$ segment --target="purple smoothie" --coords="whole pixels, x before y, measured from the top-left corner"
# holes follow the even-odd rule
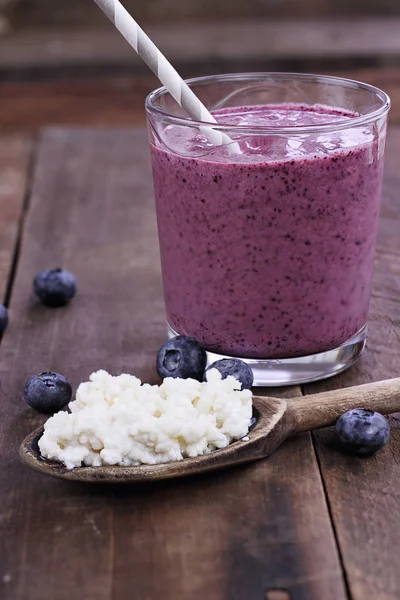
[[[339,129],[336,133],[272,136],[250,135],[240,142],[242,153],[233,155],[224,147],[207,151],[201,134],[172,124],[164,134],[166,146],[151,147],[165,299],[168,323],[176,332],[193,336],[211,352],[249,358],[287,358],[316,353],[337,347],[357,333],[367,322],[383,167],[383,152],[368,128]],[[227,109],[214,113],[219,122],[240,125],[299,126],[348,121],[349,127],[355,114],[322,106],[281,104]]]

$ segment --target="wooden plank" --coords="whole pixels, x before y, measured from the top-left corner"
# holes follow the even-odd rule
[[[155,77],[146,75],[142,77],[127,76],[123,77],[98,77],[85,80],[74,78],[63,81],[17,82],[0,82],[1,109],[0,114],[0,127],[9,130],[21,130],[34,132],[47,124],[121,126],[145,126],[144,100],[147,94],[159,85]],[[400,123],[400,68],[394,69],[361,69],[345,71],[325,72],[357,79],[377,86],[383,89],[391,96],[392,102],[390,121],[394,124]]]
[[[296,0],[270,0],[264,3],[257,0],[249,0],[244,3],[239,0],[230,0],[229,9],[225,3],[216,3],[212,0],[193,0],[183,3],[179,0],[156,0],[139,3],[135,0],[124,0],[124,5],[134,13],[139,22],[176,21],[215,19],[226,20],[228,12],[231,18],[281,18],[289,15],[293,17],[335,16],[350,15],[357,17],[363,15],[399,14],[399,5],[397,0],[342,0],[304,0],[300,3]],[[16,6],[12,19],[13,27],[20,28],[67,26],[88,28],[103,25],[99,12],[90,0],[70,0],[66,3],[57,3],[56,8],[53,0],[12,0]]]
[[[391,17],[344,19],[329,20],[325,19],[289,20],[254,19],[245,21],[229,20],[200,23],[190,26],[175,22],[150,25],[147,29],[150,36],[177,68],[195,71],[196,65],[204,63],[221,65],[234,61],[241,65],[255,64],[263,70],[271,70],[290,61],[296,66],[302,65],[307,71],[307,64],[320,64],[322,60],[336,59],[335,68],[345,68],[349,61],[368,61],[373,65],[397,64],[400,53],[400,17]],[[75,69],[86,66],[92,69],[122,67],[143,71],[144,67],[141,60],[116,30],[105,18],[105,30],[69,29],[56,29],[13,32],[0,38],[0,71],[15,77],[18,69],[52,69],[52,74],[61,68]]]
[[[273,590],[284,590],[290,598],[300,600],[341,599],[345,597],[340,571],[313,452],[309,436],[299,436],[281,447],[271,459],[244,469],[240,468],[214,477],[204,477],[194,482],[190,480],[148,490],[138,490],[134,505],[126,497],[115,512],[116,528],[127,528],[129,533],[116,539],[115,548],[117,562],[115,600],[125,600],[130,581],[135,580],[138,598],[181,600],[188,598],[195,600],[244,600],[273,599]],[[152,543],[143,542],[150,537]]]
[[[54,481],[27,470],[17,459],[17,446],[42,419],[25,407],[20,395],[25,380],[31,373],[51,368],[62,372],[76,385],[100,366],[114,373],[133,371],[145,381],[156,382],[155,355],[165,336],[156,229],[146,137],[144,132],[104,132],[49,130],[41,142],[26,230],[12,298],[14,328],[4,340],[0,365],[0,531],[3,585],[0,578],[0,597],[5,600],[68,600],[77,594],[84,600],[125,600],[130,597],[172,600],[242,600],[277,599],[273,590],[285,590],[295,600],[345,600],[346,594],[320,477],[309,435],[299,436],[285,444],[270,460],[232,471],[191,480],[142,487],[98,488]],[[30,281],[36,270],[60,264],[77,274],[80,293],[66,309],[50,310],[36,305],[29,296]]]
[[[121,507],[116,517],[121,526],[128,521],[132,531],[115,545],[120,567],[116,570],[116,600],[123,600],[128,583],[127,571],[131,571],[143,597],[156,598],[162,594],[168,600],[185,598],[219,600],[231,600],[273,598],[273,590],[285,591],[291,599],[308,600],[323,598],[341,599],[345,597],[341,576],[329,524],[326,518],[323,495],[317,475],[317,470],[308,436],[300,436],[284,445],[271,460],[243,469],[225,473],[215,478],[204,478],[196,482],[181,482],[172,489],[157,490],[157,503],[149,504],[147,493],[138,495],[136,511],[132,514],[130,504]],[[142,551],[133,564],[129,560],[136,547],[138,539],[143,539],[149,526],[155,544],[142,546]],[[158,576],[152,581],[139,576],[150,565],[157,565]],[[301,485],[296,490],[295,479],[301,476]]]
[[[400,577],[398,567],[398,525],[400,518],[399,496],[400,492],[400,463],[399,459],[400,437],[400,415],[393,415],[391,419],[392,433],[389,445],[374,457],[363,460],[341,454],[333,446],[333,434],[331,429],[322,430],[315,434],[316,446],[341,554],[352,599],[397,600],[400,596]],[[400,308],[399,297],[400,275],[400,214],[398,157],[400,150],[400,128],[390,131],[387,149],[386,172],[376,261],[370,320],[368,350],[356,367],[334,379],[305,387],[308,393],[398,376],[400,356]]]
[[[0,135],[0,302],[8,301],[7,293],[9,278],[12,272],[13,259],[16,248],[20,225],[22,225],[23,209],[28,177],[29,165],[33,144],[32,139],[26,135],[9,135]]]
[[[78,151],[75,157],[64,155],[65,164],[52,160],[51,149],[42,148],[37,157],[42,169],[36,172],[31,210],[26,229],[29,245],[23,244],[22,259],[12,299],[12,324],[2,346],[0,405],[0,507],[0,548],[1,562],[0,595],[2,599],[22,600],[28,598],[46,600],[66,600],[78,594],[83,599],[109,599],[111,595],[112,575],[112,496],[106,492],[104,497],[88,492],[84,503],[78,489],[61,488],[56,481],[47,481],[45,485],[22,468],[17,456],[18,444],[22,436],[38,419],[26,406],[22,398],[23,383],[29,373],[50,369],[64,370],[63,354],[70,350],[71,363],[79,364],[82,360],[81,356],[89,352],[99,321],[94,307],[90,323],[76,332],[74,343],[56,332],[63,329],[74,330],[68,311],[45,312],[31,299],[31,279],[39,269],[56,264],[70,265],[68,248],[65,244],[68,234],[74,236],[74,221],[84,217],[85,195],[84,178],[88,173],[88,156]],[[64,177],[76,169],[76,159],[81,163],[81,179]],[[54,208],[46,211],[41,198],[45,186],[47,190],[46,203]],[[86,289],[82,285],[81,298],[91,294],[89,275]],[[68,205],[69,195],[75,198],[74,210]],[[86,146],[87,150],[96,161],[96,150]],[[48,187],[45,183],[48,171],[53,173]],[[78,298],[74,311],[80,314],[80,303]],[[85,572],[97,572],[95,577],[85,577]],[[95,178],[91,178],[92,186],[97,184]],[[107,348],[101,343],[98,348]]]
[[[100,78],[87,80],[77,79],[73,80],[29,83],[0,83],[1,110],[0,115],[0,125],[9,130],[36,131],[46,124],[61,123],[65,125],[108,125],[112,126],[145,125],[145,115],[144,104],[147,94],[158,86],[157,78],[150,76],[141,78]]]

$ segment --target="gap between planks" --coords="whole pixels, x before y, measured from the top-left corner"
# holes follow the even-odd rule
[[[345,598],[340,567],[309,436],[299,436],[280,448],[270,461],[195,481],[182,481],[170,486],[119,490],[118,499],[112,491],[97,492],[65,486],[24,469],[12,460],[16,438],[31,431],[39,418],[12,400],[28,374],[45,364],[51,369],[65,368],[75,385],[100,364],[114,372],[134,366],[142,380],[154,382],[153,356],[163,336],[163,313],[160,293],[155,222],[150,200],[149,169],[145,133],[51,130],[41,141],[32,197],[11,304],[16,312],[15,331],[6,337],[2,365],[2,403],[4,467],[1,475],[10,484],[0,486],[3,510],[10,509],[15,494],[19,508],[4,526],[13,531],[6,560],[15,577],[21,576],[19,597],[40,585],[41,600],[53,598],[62,578],[65,598],[74,588],[70,567],[77,573],[83,590],[90,594],[95,590],[108,600],[113,589],[114,600],[125,600],[135,578],[143,597],[184,598],[185,591],[195,599],[208,590],[210,600],[259,598],[265,588],[291,589],[295,598]],[[66,310],[50,313],[26,298],[26,287],[31,275],[48,260],[64,260],[82,282],[79,295]],[[43,577],[37,549],[38,534],[43,548],[63,548],[65,559],[61,565],[52,549],[48,558],[49,577]],[[102,566],[98,580],[90,577],[87,560]],[[81,566],[75,548],[86,549],[91,539],[90,554]],[[105,538],[111,544],[103,548],[98,542],[98,528]],[[148,565],[155,571],[150,578],[143,568]],[[35,501],[35,510],[28,514],[25,508]],[[295,480],[301,475],[304,485],[298,486]],[[75,343],[80,351],[70,351]],[[90,519],[81,523],[86,512]],[[43,532],[43,518],[48,526]],[[136,315],[132,320],[132,304]]]
[[[12,291],[12,287],[18,260],[20,244],[23,233],[23,229],[28,207],[31,180],[34,167],[35,145],[35,140],[33,136],[21,134],[2,134],[0,138],[0,230],[1,237],[0,248],[0,295],[4,304],[8,307]]]
[[[311,434],[326,495],[328,506],[349,593],[353,600],[364,600],[368,597],[377,600],[397,600],[400,596],[400,580],[397,561],[397,524],[400,517],[398,503],[400,471],[398,467],[400,434],[398,413],[390,417],[392,428],[391,443],[374,457],[361,459],[340,453],[335,447],[332,428],[323,429]],[[389,129],[374,276],[374,281],[369,320],[369,335],[366,353],[355,366],[334,378],[303,386],[303,393],[312,393],[399,376],[400,305],[398,297],[400,286],[400,241],[399,237],[400,213],[398,157],[400,150],[400,127]]]
[[[318,458],[320,471],[320,475],[322,479],[322,484],[326,492],[327,486],[323,476],[325,471],[321,467],[321,463],[318,456]],[[328,497],[327,503],[328,505],[328,510],[330,511],[331,517],[332,526],[335,533],[335,524],[332,518],[332,510],[329,504],[329,495]],[[397,147],[390,143],[390,149],[394,157],[395,151]],[[324,384],[318,384],[320,385],[331,386],[335,384],[334,380],[330,380],[332,381]],[[356,375],[356,378],[360,376],[359,372],[353,370],[351,373]],[[339,545],[337,549],[343,563],[340,546]],[[384,201],[383,209],[384,211],[388,210],[385,202]],[[394,165],[393,159],[391,159],[388,161],[390,165]],[[21,222],[21,233],[23,228],[23,217],[21,217],[22,221]],[[308,386],[304,389],[303,387],[303,392],[308,390]],[[348,379],[348,384],[350,384],[350,379]],[[346,377],[350,377],[349,373]],[[25,156],[24,152],[22,156]],[[391,177],[393,174],[391,171]],[[394,167],[390,167],[391,169]],[[18,231],[18,226],[17,229]]]

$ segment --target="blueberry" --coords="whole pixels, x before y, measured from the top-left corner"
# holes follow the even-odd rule
[[[7,309],[4,305],[0,304],[0,338],[2,337],[7,328],[8,324],[8,313]]]
[[[211,364],[204,373],[204,380],[207,380],[207,371],[214,368],[218,370],[221,374],[223,379],[230,375],[234,376],[242,385],[242,389],[251,389],[254,379],[252,370],[244,361],[237,359],[221,359]]]
[[[201,381],[203,376],[206,364],[206,353],[203,347],[193,338],[186,336],[176,336],[165,342],[158,352],[157,357],[157,371],[161,378],[169,377],[186,379],[191,378]]]
[[[389,440],[390,432],[390,427],[388,422],[382,414],[369,410],[358,408],[344,413],[337,421],[335,429],[339,441],[344,450],[360,456],[365,456],[373,454],[385,446]]]
[[[38,375],[34,375],[28,379],[25,385],[24,392],[24,397],[26,401],[31,407],[39,412],[48,414],[56,412],[62,409],[71,400],[72,394],[72,389],[70,384],[64,376],[53,372],[44,372]]]
[[[71,273],[60,268],[56,268],[39,272],[34,279],[33,284],[34,293],[43,304],[50,307],[58,307],[67,304],[75,295],[77,286],[76,279]]]

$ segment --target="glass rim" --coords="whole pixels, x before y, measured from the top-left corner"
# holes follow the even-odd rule
[[[389,111],[391,104],[390,97],[382,90],[370,84],[347,78],[327,75],[285,72],[249,72],[243,73],[221,74],[191,78],[184,81],[190,86],[194,84],[206,84],[212,82],[243,80],[252,81],[259,81],[271,79],[311,81],[318,83],[328,83],[346,88],[361,90],[378,98],[381,102],[381,106],[370,112],[350,119],[337,120],[320,124],[297,126],[279,126],[220,124],[204,121],[197,121],[185,116],[177,116],[156,106],[155,102],[163,95],[170,93],[164,85],[148,94],[145,101],[146,112],[160,118],[172,124],[196,128],[208,126],[218,131],[242,134],[295,134],[336,131],[355,127],[373,122],[377,120]]]

